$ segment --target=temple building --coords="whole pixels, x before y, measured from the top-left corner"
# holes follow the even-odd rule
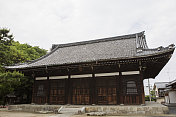
[[[143,80],[150,78],[155,78],[166,64],[169,60],[174,51],[175,46],[172,44],[167,47],[163,47],[161,46],[157,48],[151,49],[148,48],[145,37],[144,32],[120,36],[101,39],[80,42],[64,44],[58,44],[53,45],[52,51],[46,55],[36,60],[26,63],[6,67],[7,70],[14,70],[21,71],[27,76],[31,76],[34,78],[34,82],[32,98],[32,103],[41,104],[63,104],[88,105],[92,104],[101,105],[120,105],[118,104],[133,105],[144,104],[145,100]]]

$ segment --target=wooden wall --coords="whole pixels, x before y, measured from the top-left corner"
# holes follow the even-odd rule
[[[128,105],[133,104],[140,104],[144,103],[144,102],[143,79],[141,79],[141,75],[127,75],[123,76],[108,76],[104,77],[82,78],[76,78],[51,80],[50,78],[49,82],[46,80],[36,80],[34,84],[33,97],[33,98],[32,102],[35,103],[40,104],[44,104],[49,102],[51,104],[69,104],[67,103],[80,105],[83,104],[88,104],[109,105],[124,104]],[[50,93],[47,93],[47,86],[50,86]],[[50,83],[50,85],[46,84]],[[47,94],[49,94],[49,98],[48,96]],[[67,81],[70,80],[69,82]]]
[[[144,92],[143,91],[142,89],[143,85],[142,86],[143,82],[143,80],[142,82],[140,77],[139,76],[141,75],[131,75],[127,76],[122,76],[121,80],[122,79],[123,79],[121,83],[120,92],[120,103],[122,104],[126,104],[130,105],[135,104],[142,104],[143,102],[142,96]]]
[[[47,80],[41,80],[39,81],[35,81],[34,83],[33,92],[32,99],[32,103],[43,104],[47,103]]]

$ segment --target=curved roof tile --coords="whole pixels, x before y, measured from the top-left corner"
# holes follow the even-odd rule
[[[79,42],[66,44],[56,45],[55,43],[54,47],[55,47],[51,52],[44,56],[36,60],[26,63],[19,65],[20,64],[13,66],[7,66],[6,68],[12,69],[25,68],[36,67],[40,66],[57,65],[67,64],[84,62],[88,62],[102,60],[115,59],[137,57],[143,56],[147,56],[164,52],[169,51],[170,47],[165,48],[161,47],[154,49],[148,49],[148,48],[145,37],[144,32],[139,32],[141,33],[137,33],[128,35],[113,37],[88,41]],[[174,45],[170,45],[173,47],[174,49]]]

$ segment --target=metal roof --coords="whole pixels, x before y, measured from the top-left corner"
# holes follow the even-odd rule
[[[83,62],[87,62],[103,60],[119,59],[123,59],[135,57],[138,58],[138,57],[154,55],[169,51],[169,50],[174,48],[174,45],[171,45],[165,48],[161,47],[153,49],[148,49],[148,48],[145,37],[144,32],[143,32],[132,34],[120,36],[107,38],[88,41],[78,42],[74,43],[62,44],[58,45],[56,44],[52,47],[54,47],[51,52],[44,56],[36,60],[32,61],[28,63],[19,64],[12,66],[6,66],[6,68],[10,69],[27,68],[43,66],[61,65],[66,64],[78,63]]]

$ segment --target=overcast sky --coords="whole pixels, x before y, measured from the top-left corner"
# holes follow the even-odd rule
[[[167,46],[173,43],[176,44],[176,0],[0,0],[0,26],[1,28],[5,27],[10,29],[13,34],[15,38],[15,41],[19,41],[21,43],[27,43],[33,46],[38,46],[45,49],[49,50],[52,44],[59,44],[80,41],[96,39],[138,32],[145,31],[147,42],[149,47],[153,48],[161,46]],[[156,81],[169,81],[176,79],[176,72],[175,68],[176,64],[176,57],[175,52],[170,61],[155,79],[151,81],[152,83]]]

